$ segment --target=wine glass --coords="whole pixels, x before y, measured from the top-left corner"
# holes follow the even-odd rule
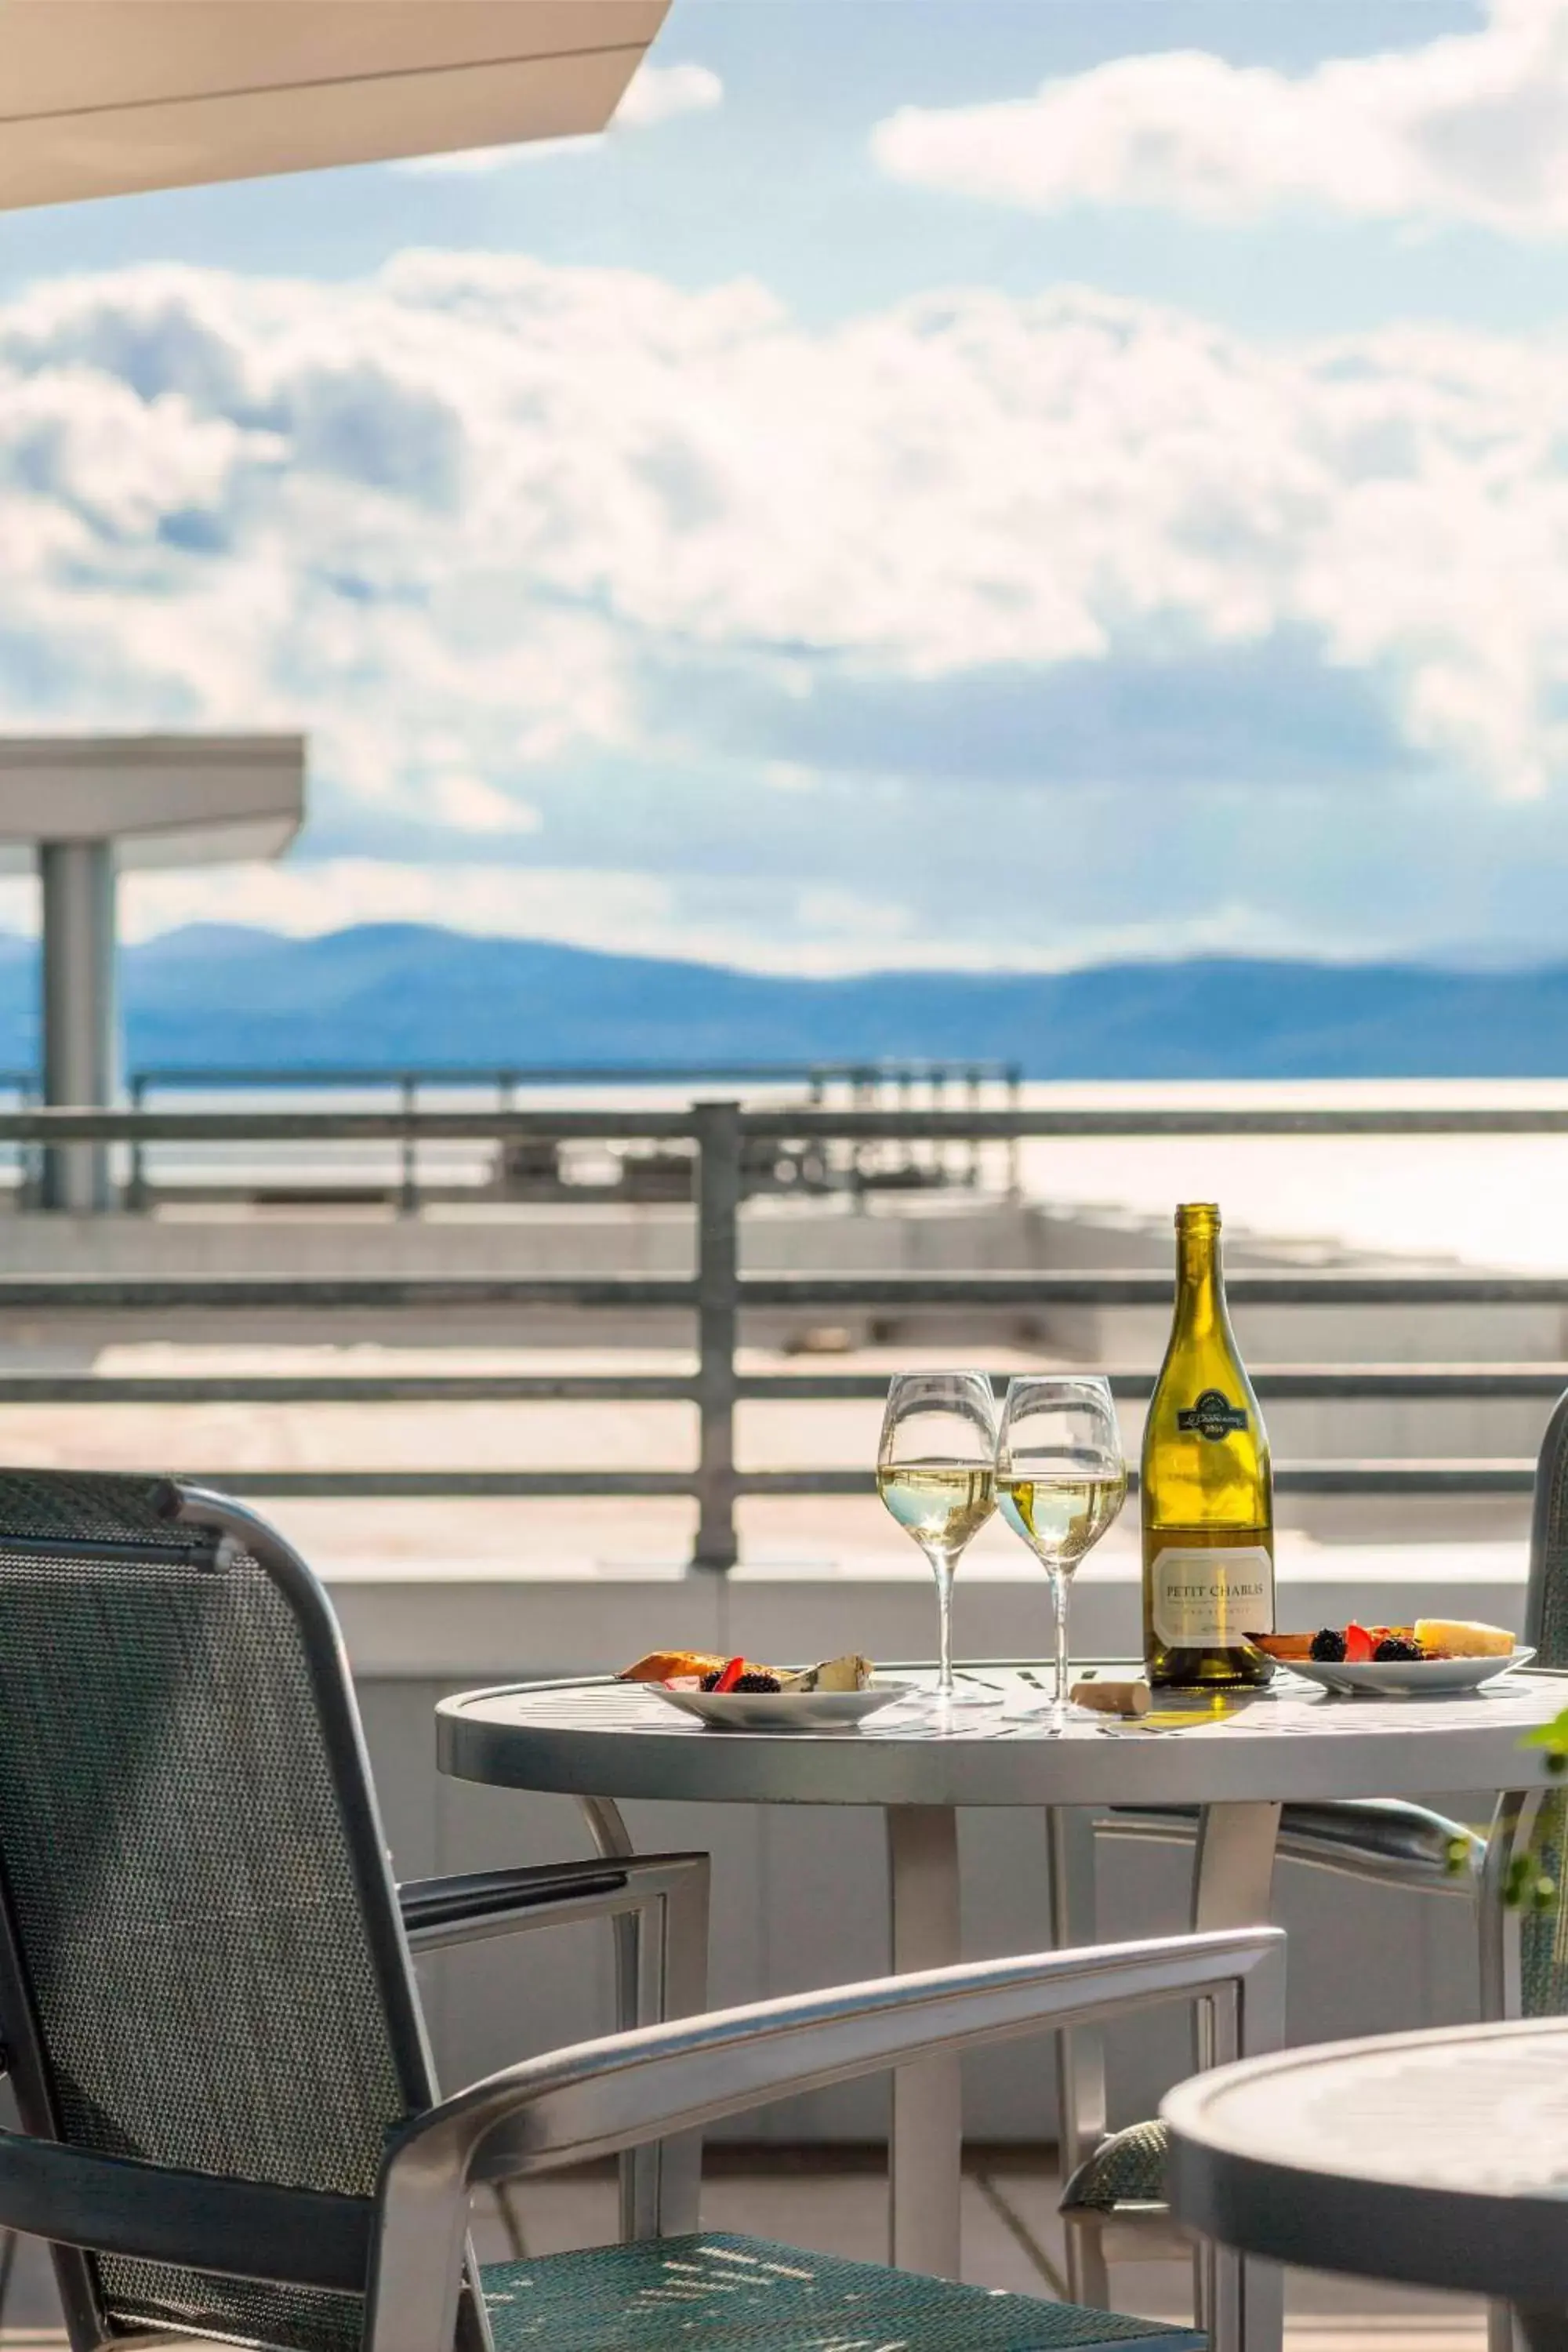
[[[959,1557],[995,1508],[996,1403],[984,1373],[935,1371],[898,1374],[890,1382],[878,1453],[877,1490],[889,1512],[926,1554],[937,1581],[940,1616],[939,1704],[990,1704],[989,1694],[955,1688],[952,1662],[952,1586]]]
[[[1068,1682],[1068,1622],[1070,1579],[1078,1565],[1114,1521],[1126,1499],[1127,1470],[1110,1385],[1103,1378],[1077,1375],[1024,1375],[1009,1381],[996,1453],[996,1496],[1004,1517],[1040,1559],[1049,1576],[1055,1608],[1054,1696],[1046,1713],[1052,1734],[1066,1728]]]

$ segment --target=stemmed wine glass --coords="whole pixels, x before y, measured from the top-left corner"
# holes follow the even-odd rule
[[[989,1381],[984,1373],[935,1371],[896,1374],[889,1386],[878,1454],[877,1490],[889,1512],[926,1554],[937,1581],[940,1613],[940,1655],[937,1696],[942,1706],[990,1703],[987,1694],[955,1689],[952,1661],[952,1586],[959,1557],[995,1508],[996,1409]]]
[[[1040,1559],[1050,1580],[1055,1609],[1054,1696],[1046,1713],[1049,1732],[1061,1733],[1067,1721],[1068,1678],[1068,1607],[1070,1579],[1078,1565],[1112,1524],[1126,1500],[1127,1471],[1110,1389],[1105,1379],[1091,1376],[1024,1375],[1009,1381],[996,1452],[996,1496],[1004,1517]]]

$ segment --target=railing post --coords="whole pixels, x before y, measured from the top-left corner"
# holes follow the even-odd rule
[[[692,1109],[699,1152],[697,1177],[697,1238],[699,1444],[697,1478],[699,1512],[692,1566],[723,1572],[736,1563],[734,1429],[738,1314],[738,1241],[742,1183],[740,1104],[731,1100],[697,1103]]]
[[[402,1107],[407,1118],[401,1147],[401,1179],[399,1213],[404,1216],[415,1216],[418,1209],[417,1146],[413,1121],[417,1110],[417,1079],[408,1074],[401,1080]]]
[[[1009,1138],[1007,1145],[1008,1172],[1007,1192],[1009,1199],[1016,1201],[1022,1197],[1021,1138],[1016,1134]],[[1023,1075],[1021,1065],[1010,1064],[1006,1072],[1006,1086],[1009,1108],[1016,1112],[1021,1107]]]
[[[133,1212],[144,1211],[148,1205],[144,1143],[139,1129],[132,1141],[125,1200],[127,1209]],[[146,1080],[139,1071],[131,1077],[129,1087],[130,1108],[139,1115],[145,1107]]]

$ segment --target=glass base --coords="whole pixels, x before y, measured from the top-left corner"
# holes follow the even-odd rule
[[[932,1705],[948,1713],[1001,1706],[1006,1694],[1002,1688],[984,1678],[969,1676],[963,1669],[955,1669],[953,1687],[945,1693],[934,1683],[922,1686],[922,1696]]]

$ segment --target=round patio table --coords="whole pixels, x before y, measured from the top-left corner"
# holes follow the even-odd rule
[[[922,1696],[889,1708],[850,1732],[773,1735],[712,1731],[668,1706],[654,1691],[601,1677],[517,1685],[453,1696],[437,1706],[439,1768],[477,1782],[578,1796],[602,1853],[632,1851],[616,1800],[874,1806],[884,1809],[889,1863],[891,1967],[899,1973],[953,1964],[961,1958],[957,1808],[1047,1808],[1053,1839],[1053,1930],[1057,1945],[1093,1940],[1091,1815],[1109,1807],[1194,1803],[1204,1808],[1194,1862],[1192,1926],[1198,1930],[1268,1923],[1277,1832],[1283,1801],[1510,1791],[1536,1777],[1518,1743],[1568,1702],[1568,1677],[1520,1671],[1479,1692],[1443,1699],[1338,1699],[1284,1674],[1266,1691],[1163,1709],[1140,1726],[1079,1713],[1059,1738],[1042,1729],[1043,1692],[1027,1669],[984,1662],[967,1671],[1002,1692],[998,1706],[959,1712],[944,1728]],[[894,2074],[889,2158],[892,2260],[901,2267],[958,2277],[962,2127],[959,2065],[936,2060]],[[887,1667],[929,1695],[931,1669]]]
[[[1515,2305],[1528,2342],[1543,2352],[1568,2347],[1568,2019],[1401,2034],[1290,2052],[1220,2069],[1177,2086],[1162,2108],[1172,2131],[1170,2174],[1173,2208],[1191,2225],[1237,2248],[1277,2261],[1480,2294]]]

